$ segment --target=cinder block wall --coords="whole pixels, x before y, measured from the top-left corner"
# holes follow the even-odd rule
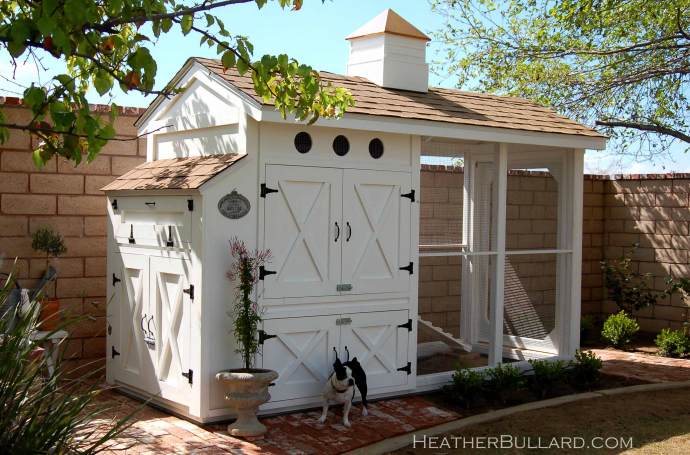
[[[136,138],[137,130],[132,124],[143,110],[136,108],[122,108],[121,114],[114,120],[118,138],[134,138],[127,141],[110,141],[91,164],[83,162],[77,167],[63,159],[53,159],[40,171],[34,166],[31,155],[36,144],[27,132],[12,130],[9,141],[0,146],[0,254],[4,255],[0,271],[9,273],[17,256],[20,286],[27,288],[37,286],[44,271],[46,261],[31,250],[31,233],[41,228],[53,228],[63,236],[69,252],[54,263],[58,273],[56,294],[61,300],[61,310],[94,316],[95,320],[88,320],[76,327],[66,353],[72,367],[89,364],[89,369],[101,365],[105,354],[106,258],[106,200],[100,189],[118,176],[146,160],[146,141]],[[19,98],[0,98],[0,103],[10,122],[26,125],[31,119],[31,112],[21,105]],[[107,106],[93,105],[92,111],[107,112]]]

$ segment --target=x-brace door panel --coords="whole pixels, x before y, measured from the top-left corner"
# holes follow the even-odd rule
[[[266,173],[266,186],[278,192],[267,194],[265,201],[265,247],[272,251],[274,260],[264,268],[276,274],[266,275],[264,282],[264,298],[338,295],[336,288],[341,282],[341,246],[344,235],[341,218],[342,214],[342,169],[268,165]]]
[[[115,278],[120,279],[115,286],[120,286],[119,301],[114,302],[118,307],[120,318],[117,328],[120,332],[118,346],[113,345],[108,353],[111,357],[109,361],[115,362],[115,380],[131,385],[145,391],[150,392],[153,386],[152,378],[154,369],[152,355],[144,340],[145,334],[142,328],[142,322],[145,327],[144,319],[150,315],[149,302],[149,257],[141,255],[121,254],[120,269],[115,272]],[[112,348],[121,354],[112,358]]]
[[[370,293],[405,292],[409,290],[410,272],[399,268],[409,266],[410,256],[411,203],[411,199],[400,196],[411,191],[411,173],[399,172],[356,170],[345,170],[343,188],[343,213],[344,231],[342,281],[353,286],[352,293]]]
[[[151,257],[151,301],[155,319],[150,329],[155,333],[156,371],[156,386],[160,397],[188,406],[192,387],[188,378],[181,373],[188,374],[190,366],[190,325],[191,303],[189,293],[185,293],[184,289],[189,289],[189,275],[192,268],[189,261],[178,259]]]
[[[276,401],[319,396],[323,394],[324,386],[330,375],[335,357],[334,349],[340,346],[340,329],[335,323],[338,315],[322,316],[265,320],[263,324],[265,333],[276,337],[265,340],[263,348],[263,368],[272,369],[279,373],[279,377],[275,382],[275,386],[269,389],[272,401]]]
[[[409,332],[407,327],[397,327],[408,322],[408,311],[404,310],[394,311],[366,313],[344,314],[340,317],[352,319],[350,324],[341,326],[341,357],[347,358],[345,347],[350,354],[350,358],[357,357],[367,375],[367,385],[370,390],[383,387],[402,385],[407,383],[408,377],[407,371],[397,370],[407,366]]]

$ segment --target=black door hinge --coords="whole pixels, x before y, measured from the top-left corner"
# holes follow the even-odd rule
[[[114,199],[111,204],[113,210],[117,210],[118,209],[117,200],[118,199]]]
[[[263,345],[266,340],[277,337],[277,335],[271,335],[262,330],[260,330],[259,333],[259,344]]]
[[[193,384],[193,370],[189,369],[188,372],[189,373],[181,373],[182,375],[183,376],[188,379],[188,383],[191,384]]]
[[[194,285],[192,284],[189,285],[191,286],[187,289],[183,289],[183,291],[184,293],[189,295],[191,300],[194,300]]]
[[[119,356],[120,354],[119,352],[115,350],[114,346],[111,346],[112,350],[112,357],[114,360],[115,356]]]
[[[412,319],[408,319],[408,322],[405,323],[397,326],[397,327],[402,328],[406,328],[409,330],[407,331],[412,331]]]
[[[136,243],[135,240],[133,233],[133,224],[131,224],[131,230],[130,234],[129,241],[130,244],[134,244]]]
[[[410,262],[408,266],[398,268],[401,270],[405,270],[409,272],[411,276],[414,272],[414,269],[413,262]]]
[[[167,226],[170,228],[168,229],[169,233],[168,238],[166,243],[166,247],[174,247],[174,242],[172,238],[172,235],[171,226]]]
[[[193,211],[194,209],[194,203],[193,199],[189,199],[188,201],[187,199],[188,209],[189,211]]]
[[[397,371],[405,371],[409,376],[411,373],[411,362],[408,362],[406,366],[401,368],[398,368]]]
[[[259,278],[260,280],[264,280],[266,276],[275,274],[278,272],[266,270],[264,266],[260,266],[259,269]]]
[[[112,277],[112,284],[114,287],[116,283],[121,282],[121,279],[117,278],[113,272]]]
[[[411,200],[411,202],[415,202],[415,190],[413,189],[409,192],[411,193],[401,194],[401,197],[407,198]]]
[[[265,183],[260,184],[260,195],[263,199],[264,198],[268,195],[267,194],[273,193],[277,193],[279,191],[276,189],[272,189],[267,187]]]

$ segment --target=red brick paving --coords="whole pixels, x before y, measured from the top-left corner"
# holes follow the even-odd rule
[[[181,453],[210,455],[219,454],[256,455],[336,455],[368,445],[390,437],[403,434],[459,419],[460,415],[437,407],[420,397],[408,397],[370,403],[368,416],[362,416],[361,405],[353,406],[350,415],[351,429],[342,426],[342,407],[330,409],[325,424],[318,424],[319,412],[301,412],[261,419],[269,430],[266,440],[249,442],[229,436],[226,430],[227,425],[210,425],[201,427],[147,406],[136,415],[136,423],[104,453],[108,455],[155,455]],[[603,373],[652,382],[682,381],[690,380],[690,360],[671,359],[646,355],[604,350],[594,350],[604,361]],[[105,391],[101,401],[117,407],[112,414],[128,413],[139,407],[139,403],[111,391]]]
[[[690,380],[690,359],[673,359],[664,357],[641,354],[629,353],[613,350],[592,350],[605,361],[601,372],[609,375],[641,380],[654,383],[658,383],[678,381],[686,381]]]

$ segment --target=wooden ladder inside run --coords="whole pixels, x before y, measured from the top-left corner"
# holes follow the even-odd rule
[[[472,345],[459,339],[454,338],[452,334],[445,332],[440,328],[435,326],[430,322],[425,320],[420,316],[418,316],[418,325],[419,329],[437,341],[440,341],[448,345],[453,351],[461,351],[472,352]]]

